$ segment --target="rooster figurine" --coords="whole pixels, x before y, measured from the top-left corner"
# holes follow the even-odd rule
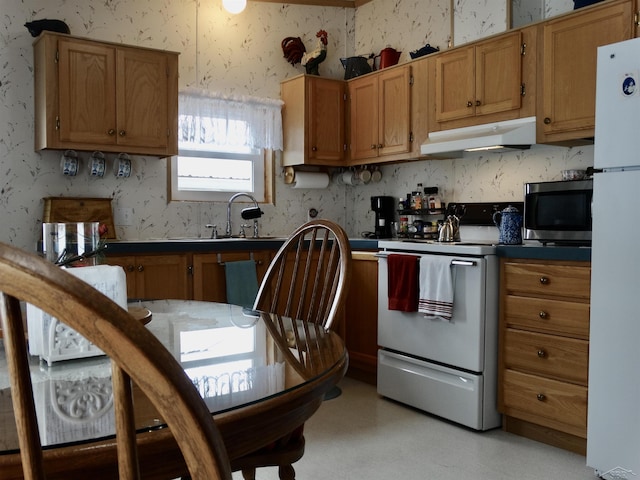
[[[314,75],[319,75],[319,64],[325,60],[327,52],[328,35],[326,31],[321,30],[315,35],[318,39],[316,48],[308,54],[300,37],[286,37],[281,43],[284,55],[288,62],[292,64],[301,63],[305,68],[307,74]]]

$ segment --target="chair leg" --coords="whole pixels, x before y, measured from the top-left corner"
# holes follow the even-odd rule
[[[254,468],[250,468],[248,469],[243,469],[242,471],[242,475],[244,480],[255,480],[256,473],[256,469]]]
[[[295,480],[295,471],[292,465],[290,464],[288,465],[280,465],[278,471],[280,480]]]

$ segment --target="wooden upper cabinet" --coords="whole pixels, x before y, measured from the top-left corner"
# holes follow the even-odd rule
[[[520,109],[521,103],[522,75],[522,35],[519,30],[493,39],[439,54],[436,59],[435,97],[436,109],[436,121],[441,122]]]
[[[100,150],[106,152],[123,152],[146,155],[165,156],[177,154],[178,54],[175,53],[94,41],[44,32],[34,44],[35,69],[35,150],[54,149]]]
[[[282,166],[300,165],[304,164],[342,166],[345,155],[345,81],[309,75],[301,75],[285,81],[281,82],[281,97],[284,102],[282,114],[283,119],[284,149],[282,156]]]
[[[538,96],[538,125],[537,134],[539,143],[560,142],[593,137],[595,132],[595,102],[597,47],[631,38],[633,34],[633,2],[629,0],[606,2],[545,23],[541,25],[542,49],[542,61],[538,79],[542,94]]]
[[[411,66],[405,65],[354,79],[349,81],[350,117],[350,163],[355,164],[389,160],[387,156],[409,152],[411,147]]]

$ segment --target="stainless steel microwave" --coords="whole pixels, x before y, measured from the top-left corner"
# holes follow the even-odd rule
[[[592,213],[593,179],[585,180],[544,182],[538,183],[529,183],[525,185],[524,204],[524,232],[526,240],[537,240],[543,243],[572,244],[586,245],[591,243],[592,233]]]

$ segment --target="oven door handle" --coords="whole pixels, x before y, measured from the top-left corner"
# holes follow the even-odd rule
[[[453,266],[477,266],[477,261],[473,260],[452,259],[451,264]],[[389,256],[389,254],[385,252],[380,252],[373,255],[378,258],[385,259]]]
[[[465,260],[455,259],[451,261],[451,265],[460,266],[477,266],[477,261],[473,260]]]

